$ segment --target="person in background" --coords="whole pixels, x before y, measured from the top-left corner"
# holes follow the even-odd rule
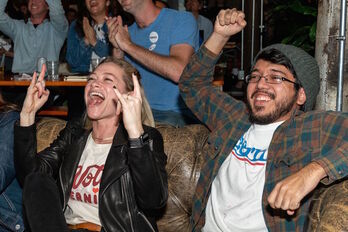
[[[322,185],[329,185],[346,178],[348,174],[348,113],[336,112],[313,111],[320,84],[319,69],[316,60],[303,50],[292,45],[276,44],[264,48],[257,54],[250,73],[247,77],[246,103],[237,100],[213,87],[212,84],[214,67],[224,46],[231,36],[241,31],[246,25],[243,12],[233,9],[221,10],[215,22],[214,31],[208,40],[192,58],[184,71],[179,83],[181,94],[186,103],[211,131],[207,144],[200,176],[194,197],[192,218],[191,219],[192,231],[310,231],[308,217],[314,189],[318,189]]]
[[[22,190],[16,178],[13,153],[14,137],[14,132],[13,130],[15,121],[19,119],[19,113],[17,108],[15,105],[5,102],[0,91],[0,137],[1,135],[0,144],[0,231],[7,232],[24,232],[24,225],[22,217]]]
[[[92,71],[91,63],[91,59],[106,57],[110,55],[112,50],[109,43],[107,33],[107,27],[105,21],[105,17],[109,15],[110,9],[109,10],[110,0],[102,0],[96,1],[84,0],[80,0],[78,7],[79,11],[78,12],[77,20],[72,23],[69,29],[67,45],[66,59],[72,72],[81,73],[87,73]]]
[[[70,26],[71,24],[75,19],[76,21],[77,15],[77,11],[73,8],[68,8],[68,10],[66,12],[66,17],[69,23]]]
[[[5,9],[5,11],[11,18],[19,20],[24,19],[22,13],[20,9],[20,2],[15,0],[11,0],[7,5]]]
[[[122,231],[157,231],[156,218],[166,204],[168,195],[167,184],[167,176],[165,168],[167,158],[164,152],[162,135],[153,127],[154,123],[150,108],[138,80],[139,76],[137,70],[127,62],[111,57],[106,59],[89,75],[84,96],[88,118],[91,122],[93,129],[86,129],[80,121],[70,121],[51,145],[38,154],[36,153],[35,114],[48,98],[49,91],[45,89],[44,75],[40,74],[39,78],[35,73],[27,92],[27,96],[20,114],[20,123],[15,126],[15,161],[18,178],[23,185],[23,201],[29,227],[33,231],[53,232],[78,231]]]
[[[207,18],[199,14],[203,6],[203,0],[185,0],[185,4],[186,10],[192,12],[197,21],[197,24],[199,32],[199,42],[200,46],[204,41],[208,40],[207,39],[213,31],[213,25],[211,21]]]
[[[28,5],[25,1],[20,3],[20,8],[19,8],[22,15],[22,19],[27,23],[27,22],[30,17],[30,13],[28,9]]]
[[[169,8],[168,4],[167,3],[167,2],[159,0],[153,0],[153,1],[156,6],[157,7],[161,9],[164,8]]]
[[[113,55],[118,58],[125,56],[132,64],[136,66],[142,76],[142,82],[154,115],[155,121],[170,124],[176,126],[181,126],[190,123],[195,123],[197,120],[183,102],[179,95],[179,90],[177,85],[182,71],[188,62],[191,56],[198,47],[198,32],[196,22],[192,14],[185,12],[181,12],[166,8],[161,9],[155,6],[152,0],[137,0],[119,1],[124,10],[134,16],[135,22],[129,27],[123,26],[121,17],[113,18],[108,20],[109,38],[114,47]]]
[[[14,55],[12,69],[12,73],[33,73],[37,68],[37,59],[44,56],[47,60],[59,60],[59,54],[62,46],[67,35],[68,27],[68,23],[60,0],[28,0],[28,9],[30,13],[30,17],[26,23],[24,20],[16,20],[9,17],[5,12],[5,8],[7,4],[8,0],[0,0],[0,31],[10,37],[14,43]]]
[[[109,42],[108,35],[108,31],[106,23],[106,16],[114,15],[120,15],[123,17],[123,11],[120,5],[114,0],[101,0],[97,1],[83,0],[79,0],[77,20],[72,22],[69,30],[66,53],[65,57],[71,72],[76,73],[89,73],[92,69],[91,60],[94,59],[106,57],[112,54],[112,46]],[[85,105],[83,101],[83,89],[78,89],[73,91],[69,91],[67,94],[69,112],[68,113],[68,119],[77,118],[81,118],[85,110]]]

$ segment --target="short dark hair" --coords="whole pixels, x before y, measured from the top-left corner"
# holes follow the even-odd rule
[[[278,50],[273,48],[262,51],[256,58],[254,63],[255,65],[257,61],[261,59],[272,63],[275,64],[277,64],[285,66],[291,73],[294,77],[296,80],[297,78],[297,76],[294,68],[290,60],[282,53]]]

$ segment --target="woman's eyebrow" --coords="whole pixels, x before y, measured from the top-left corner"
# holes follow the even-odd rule
[[[105,73],[104,74],[104,75],[108,75],[113,76],[116,80],[117,77],[112,73],[107,72]]]

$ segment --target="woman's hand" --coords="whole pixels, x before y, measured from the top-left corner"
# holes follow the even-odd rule
[[[48,98],[49,94],[49,90],[45,88],[45,83],[44,78],[46,70],[46,66],[45,63],[42,67],[42,71],[37,79],[37,74],[35,71],[34,73],[30,84],[28,88],[27,92],[20,115],[20,125],[23,126],[29,126],[33,124],[35,120],[35,115],[38,110],[44,105]]]
[[[85,16],[83,19],[83,29],[85,36],[85,41],[87,45],[95,46],[97,42],[96,35],[95,31],[94,30],[91,26],[87,18]]]
[[[134,91],[123,94],[120,93],[118,89],[114,89],[118,99],[117,107],[122,107],[122,114],[123,122],[128,134],[129,138],[138,138],[142,135],[144,131],[142,125],[141,117],[142,105],[142,101],[139,82],[136,75],[132,73],[132,77],[134,85]]]

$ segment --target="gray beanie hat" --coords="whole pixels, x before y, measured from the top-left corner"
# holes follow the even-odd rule
[[[304,105],[304,111],[312,110],[315,104],[316,98],[319,92],[320,85],[319,70],[318,65],[316,61],[313,57],[303,50],[299,48],[292,45],[280,44],[276,44],[263,48],[257,55],[254,61],[254,66],[261,52],[271,49],[275,49],[281,52],[285,56],[289,59],[294,68],[297,78],[297,79],[300,84],[304,89],[306,96],[306,101]]]

